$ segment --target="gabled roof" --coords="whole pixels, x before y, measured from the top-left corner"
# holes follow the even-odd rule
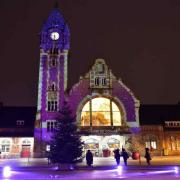
[[[164,122],[167,121],[179,121],[180,119],[180,105],[178,104],[176,105],[142,105],[140,106],[139,115],[140,125],[164,125]]]

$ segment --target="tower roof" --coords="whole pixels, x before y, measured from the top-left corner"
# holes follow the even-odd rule
[[[69,29],[64,19],[59,10],[57,4],[51,12],[47,20],[43,26],[42,31],[43,32],[47,32],[49,30],[54,28],[63,30],[64,33],[68,35],[69,33]]]

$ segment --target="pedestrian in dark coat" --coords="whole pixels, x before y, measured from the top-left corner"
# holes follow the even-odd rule
[[[91,166],[93,163],[93,155],[91,151],[89,149],[86,154],[86,161],[88,166]]]
[[[114,157],[116,160],[117,165],[121,164],[120,163],[120,156],[119,149],[116,149],[114,152]]]
[[[145,156],[147,164],[150,165],[151,157],[149,150],[149,148],[145,148]]]
[[[129,157],[129,156],[125,149],[123,147],[122,149],[122,153],[121,154],[123,158],[125,166],[127,166],[127,160]]]

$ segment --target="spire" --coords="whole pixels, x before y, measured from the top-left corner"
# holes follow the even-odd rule
[[[62,38],[66,40],[66,45],[65,49],[69,49],[69,38],[70,34],[68,26],[63,17],[60,11],[59,12],[58,4],[57,0],[56,0],[54,6],[54,7],[50,13],[49,16],[43,26],[41,32],[41,40],[42,38],[41,44],[42,42],[41,47],[46,48],[47,46],[47,42],[49,41],[45,41],[44,38],[46,38],[51,37],[48,35],[54,31],[57,31],[60,35],[61,38],[58,41],[58,43],[61,43],[57,46],[62,46],[63,40],[62,42]]]
[[[63,17],[58,8],[55,8],[51,11],[51,12],[47,20],[43,26],[42,31],[42,32],[46,32],[50,29],[53,28],[64,29],[64,33],[67,34],[69,34],[69,29],[66,22],[65,21]],[[57,5],[55,6],[57,7]]]

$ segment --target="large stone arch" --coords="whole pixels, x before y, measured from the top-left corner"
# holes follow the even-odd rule
[[[120,101],[123,105],[125,109],[127,115],[127,119],[126,120],[129,126],[132,127],[139,127],[139,102],[134,95],[130,89],[125,85],[123,83],[121,80],[114,80],[113,83],[112,96],[120,100]]]
[[[89,80],[83,79],[78,82],[80,83],[75,84],[72,88],[72,89],[69,94],[68,100],[70,107],[72,111],[72,114],[77,116],[77,108],[82,100],[83,100],[85,96],[86,97],[91,95],[90,93],[89,84]]]
[[[90,99],[98,96],[110,98],[117,104],[123,114],[123,121],[130,127],[139,127],[139,101],[138,101],[130,90],[130,89],[125,86],[120,80],[113,80],[113,84],[112,88],[111,93],[107,94],[108,93],[91,93],[91,90],[89,86],[89,79],[82,79],[78,82],[80,83],[75,84],[69,94],[69,96],[68,100],[71,108],[74,115],[76,115],[78,124],[80,120],[80,116],[83,105]]]
[[[95,94],[93,95],[89,95],[83,98],[81,102],[79,104],[77,108],[76,115],[77,118],[76,119],[79,126],[80,126],[81,120],[81,112],[85,104],[92,99],[99,97],[101,97],[105,98],[110,99],[116,104],[120,111],[121,115],[122,126],[123,125],[127,124],[126,123],[127,118],[125,117],[127,117],[125,109],[121,101],[115,97],[109,96],[111,95],[103,94]]]

